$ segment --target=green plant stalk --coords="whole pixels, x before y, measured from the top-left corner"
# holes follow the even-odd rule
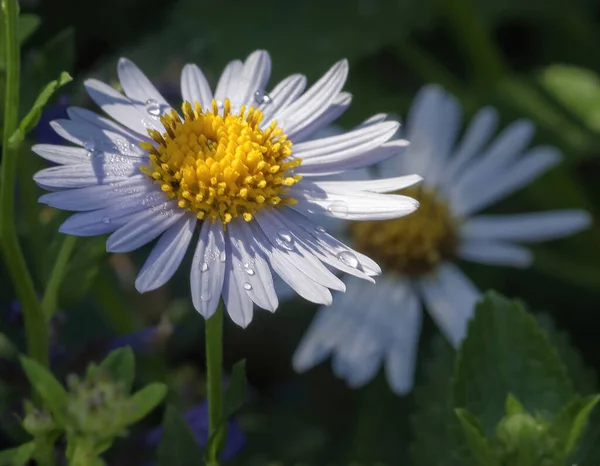
[[[439,6],[451,30],[466,56],[470,61],[473,67],[473,75],[476,83],[483,87],[492,85],[509,74],[509,70],[488,28],[478,17],[471,0],[439,0]]]
[[[206,320],[205,327],[206,353],[207,387],[207,392],[209,415],[209,439],[214,435],[216,439],[212,448],[207,451],[207,466],[218,466],[218,459],[223,443],[225,433],[223,419],[222,361],[223,357],[223,309],[225,305],[221,302],[213,316]]]
[[[0,188],[0,241],[5,262],[23,309],[27,342],[27,354],[45,366],[49,366],[48,347],[48,331],[45,318],[36,294],[35,287],[20,246],[15,228],[14,209],[14,192],[18,152],[15,147],[10,147],[9,138],[17,130],[18,116],[19,93],[20,52],[18,38],[18,0],[1,0],[4,25],[4,36],[2,40],[5,46],[7,67],[5,92],[4,129],[2,142],[3,158]]]
[[[41,306],[44,315],[47,320],[49,320],[57,310],[57,300],[59,290],[67,269],[68,262],[76,242],[76,237],[74,236],[66,235],[62,243],[47,283]]]

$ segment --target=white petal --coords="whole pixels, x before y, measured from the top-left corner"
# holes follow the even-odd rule
[[[309,159],[303,162],[294,172],[306,177],[318,176],[323,176],[341,173],[345,171],[371,166],[385,160],[403,153],[408,144],[406,140],[391,140],[367,152],[354,152],[353,156],[349,157],[347,152],[340,152],[329,155]]]
[[[310,301],[320,304],[330,305],[332,301],[332,295],[328,288],[318,283],[296,267],[298,266],[276,248],[273,248],[271,243],[258,224],[252,222],[248,225],[252,230],[258,246],[267,258],[272,268],[281,279],[293,289],[297,294]]]
[[[193,258],[190,277],[192,300],[196,310],[207,319],[213,315],[217,308],[222,292],[227,258],[226,253],[224,232],[220,222],[203,221],[196,249]]]
[[[121,156],[114,156],[117,160],[107,164],[102,157],[92,159],[92,163],[66,165],[51,167],[40,171],[35,174],[33,178],[36,183],[45,188],[77,188],[118,182],[140,173],[139,167],[143,163],[138,160]]]
[[[253,316],[253,302],[243,285],[241,274],[233,268],[233,264],[231,260],[226,261],[225,276],[223,287],[223,298],[225,307],[229,315],[234,322],[243,328],[247,327],[251,321]],[[227,252],[230,260],[230,250],[228,247]]]
[[[345,82],[348,71],[348,64],[347,60],[341,60],[332,66],[329,71],[299,98],[279,113],[276,118],[283,128],[285,133],[293,140],[296,133],[302,130],[320,116],[329,106],[335,99],[341,90]]]
[[[419,204],[416,200],[406,196],[365,192],[356,192],[348,190],[325,191],[304,180],[299,188],[297,185],[290,188],[290,195],[299,201],[294,207],[296,210],[338,218],[350,220],[382,220],[401,217],[410,214],[418,208]]]
[[[195,102],[199,102],[203,108],[210,108],[212,100],[212,92],[209,84],[206,78],[200,68],[194,64],[186,64],[183,68],[181,76],[181,89],[183,100],[190,102],[193,106]]]
[[[430,275],[419,280],[418,285],[427,308],[429,312],[441,331],[455,348],[459,346],[466,333],[468,323],[474,312],[474,306],[480,298],[480,294],[469,279],[454,265],[449,263],[443,263]]]
[[[268,127],[271,122],[276,116],[280,110],[284,109],[298,98],[304,90],[306,85],[306,76],[299,74],[295,74],[286,78],[277,84],[274,89],[270,92],[268,101],[264,101],[259,107],[265,116],[263,121],[261,127]]]
[[[392,192],[409,187],[423,180],[419,175],[406,175],[401,177],[391,178],[375,179],[360,181],[313,181],[314,185],[326,191],[365,191],[377,193],[387,193]]]
[[[94,236],[108,233],[116,230],[127,223],[133,220],[147,209],[158,206],[165,203],[165,198],[164,193],[156,191],[139,195],[131,195],[117,203],[113,202],[103,209],[82,213],[75,214],[71,216],[63,223],[59,229],[60,232],[77,236]]]
[[[466,185],[452,187],[450,202],[457,216],[468,216],[488,206],[530,183],[534,179],[560,161],[560,153],[554,147],[539,147],[530,150],[523,158],[513,164],[503,172],[492,177],[485,177]]]
[[[535,242],[550,240],[573,234],[589,227],[592,220],[590,214],[582,210],[559,210],[555,211],[508,215],[481,215],[466,220],[461,227],[461,236],[467,239],[482,239],[506,241]]]
[[[294,156],[300,158],[305,162],[311,159],[336,156],[342,158],[352,157],[361,152],[367,152],[389,140],[396,132],[399,126],[397,122],[390,121],[374,124],[364,127],[346,132],[342,134],[304,142],[294,145]]]
[[[492,176],[501,169],[507,167],[516,160],[519,155],[525,150],[530,143],[534,135],[535,129],[533,123],[528,120],[519,120],[514,122],[504,129],[481,155],[477,160],[472,162],[456,180],[457,183],[463,183],[467,184],[482,178]]]
[[[73,120],[59,119],[49,123],[56,133],[70,142],[82,146],[90,153],[97,155],[101,153],[118,154],[125,156],[138,158],[147,156],[147,153],[139,145],[137,140],[135,141],[126,137],[121,134],[110,131],[80,120]]]
[[[272,312],[276,311],[278,304],[278,300],[274,285],[270,268],[264,256],[254,245],[255,243],[251,231],[244,220],[238,217],[229,223],[227,231],[231,245],[231,258],[233,270],[238,274],[239,281],[243,283],[244,290],[257,305]]]
[[[362,270],[361,263],[357,257],[356,252],[336,240],[325,233],[314,223],[291,208],[286,208],[274,213],[284,226],[289,229],[300,243],[320,260],[324,263],[341,271],[374,283],[374,280]],[[331,240],[323,240],[322,237],[327,237]]]
[[[233,88],[232,93],[229,97],[233,108],[237,108],[243,105],[252,106],[256,107],[262,103],[262,99],[258,102],[255,95],[258,91],[261,97],[271,74],[271,60],[269,54],[263,50],[257,50],[248,56],[239,75],[236,80],[236,84]]]
[[[135,250],[153,240],[174,224],[187,213],[184,210],[177,207],[176,201],[170,201],[155,207],[150,208],[134,219],[121,227],[112,234],[107,240],[106,248],[108,252],[129,252]]]
[[[165,284],[173,275],[177,270],[181,263],[185,255],[198,220],[192,215],[189,214],[184,216],[166,231],[157,242],[141,270],[135,282],[136,289],[141,293],[156,289]]]
[[[105,208],[116,202],[122,202],[124,198],[129,198],[132,196],[142,195],[146,193],[158,191],[160,188],[149,180],[147,176],[141,174],[107,185],[96,185],[88,187],[50,193],[43,195],[39,198],[39,202],[43,203],[55,208],[70,211],[85,211]]]
[[[413,388],[418,346],[421,331],[422,317],[422,312],[419,299],[410,283],[401,281],[395,276],[385,282],[386,289],[377,284],[383,301],[380,305],[391,309],[389,321],[381,323],[387,325],[392,333],[390,346],[385,356],[384,366],[388,382],[393,392],[399,395],[407,394]]]
[[[237,83],[237,79],[243,68],[243,63],[239,60],[232,60],[227,65],[220,76],[214,95],[214,99],[218,102],[223,103],[233,92]]]
[[[335,290],[345,291],[345,287],[342,281],[333,274],[308,250],[300,243],[294,233],[289,230],[276,213],[265,209],[256,216],[256,220],[269,240],[274,251],[277,251],[294,264],[296,269],[303,273],[319,284]]]
[[[483,146],[488,142],[495,131],[498,123],[498,113],[494,107],[484,107],[474,116],[466,132],[458,146],[455,150],[452,157],[447,162],[443,179],[441,179],[441,187],[445,190],[459,176],[467,162],[483,151]]]
[[[90,159],[89,152],[83,148],[59,145],[43,144],[39,144],[32,146],[32,151],[45,159],[58,164],[76,164],[89,163]]]
[[[164,108],[162,113],[170,109],[170,105],[141,70],[131,61],[125,58],[120,58],[118,62],[117,71],[119,80],[124,92],[127,97],[137,104],[146,105],[148,100],[154,101]]]
[[[94,112],[91,111],[84,108],[76,107],[70,107],[66,110],[68,115],[71,120],[91,124],[102,129],[106,129],[113,133],[119,134],[135,143],[138,141],[150,141],[151,139],[146,136],[142,136],[109,119],[102,117]]]
[[[509,266],[521,268],[528,267],[531,263],[533,259],[531,252],[526,248],[515,244],[486,240],[466,240],[459,245],[457,253],[459,257],[465,260],[484,264]]]
[[[114,119],[128,128],[143,136],[147,136],[147,129],[152,128],[164,133],[164,129],[160,123],[151,118],[147,112],[141,112],[132,101],[108,85],[100,81],[93,79],[89,79],[84,82],[87,91],[90,96],[102,109],[106,113]]]
[[[298,143],[312,137],[321,129],[326,127],[339,118],[349,107],[352,101],[352,95],[346,92],[340,92],[335,98],[329,107],[309,124],[305,126],[302,130],[296,131],[293,135],[293,142]]]

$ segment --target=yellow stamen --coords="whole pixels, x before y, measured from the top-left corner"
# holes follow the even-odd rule
[[[453,256],[457,245],[457,237],[456,224],[450,213],[447,204],[438,198],[435,192],[416,187],[402,190],[401,194],[409,196],[419,201],[420,205],[417,211],[405,217],[383,221],[358,222],[351,224],[350,229],[357,250],[368,255],[386,267],[405,275],[419,275],[429,272],[435,268],[442,259]]]
[[[203,111],[199,103],[184,102],[182,106],[183,119],[175,110],[160,117],[166,133],[162,134],[155,130],[147,130],[154,143],[146,142],[139,144],[149,153],[149,165],[139,169],[160,186],[165,195],[176,200],[179,207],[195,213],[200,220],[208,219],[225,224],[239,216],[250,222],[258,210],[267,206],[296,204],[296,200],[286,195],[290,187],[302,178],[290,172],[302,163],[300,159],[290,159],[292,144],[274,122],[263,130],[259,126],[264,117],[260,109],[242,107],[237,115],[231,114],[231,103],[226,99],[221,114],[218,103],[213,100],[211,108]]]

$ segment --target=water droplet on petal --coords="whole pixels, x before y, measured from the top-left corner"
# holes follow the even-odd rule
[[[219,259],[221,262],[225,262],[226,260],[226,254],[225,252],[221,252],[219,255]]]
[[[358,266],[359,262],[357,258],[352,252],[348,251],[341,251],[337,256],[340,261],[349,266],[355,268]]]
[[[278,231],[278,233],[279,237],[286,242],[292,242],[293,240],[289,230],[283,229],[282,229]]]
[[[216,103],[218,108],[220,109],[224,108],[224,104],[223,101],[219,100],[217,100]]]
[[[83,144],[83,148],[89,153],[86,155],[91,156],[96,150],[95,145],[93,141],[85,141]]]
[[[246,282],[246,284],[245,282],[243,286],[244,288],[244,289],[248,291],[252,289],[252,285],[250,283]]]
[[[212,297],[212,295],[210,291],[206,291],[200,294],[200,300],[205,302],[210,300]]]
[[[270,95],[263,90],[259,89],[255,91],[254,96],[256,102],[260,105],[267,105],[271,103],[272,99]]]
[[[320,225],[318,225],[315,227],[315,231],[318,233],[325,233],[326,231],[324,227]]]
[[[209,268],[208,264],[204,262],[200,265],[200,269],[202,272],[206,272]]]
[[[335,201],[328,206],[327,210],[337,217],[347,217],[348,215],[348,208],[347,204],[343,201]]]
[[[102,222],[105,224],[109,224],[111,220],[110,219],[109,217],[105,216],[103,217],[102,218]]]
[[[146,109],[147,113],[155,117],[159,116],[161,112],[160,106],[157,100],[153,99],[148,99],[146,102]]]
[[[254,270],[250,268],[246,268],[246,270],[245,270],[247,274],[251,276],[255,275],[255,271]]]

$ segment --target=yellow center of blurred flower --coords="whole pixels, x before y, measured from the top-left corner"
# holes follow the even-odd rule
[[[183,121],[175,110],[160,117],[166,131],[163,135],[155,130],[148,130],[149,135],[156,143],[146,142],[140,144],[149,154],[150,165],[141,167],[141,171],[158,183],[169,198],[176,199],[179,207],[195,213],[199,219],[220,220],[224,225],[240,215],[248,222],[263,207],[297,203],[294,199],[285,196],[289,188],[300,180],[301,176],[289,174],[291,169],[300,165],[301,159],[288,159],[292,153],[292,144],[274,122],[263,130],[259,126],[264,116],[260,109],[242,107],[237,115],[232,114],[230,100],[225,100],[221,113],[217,102],[213,100],[211,109],[203,110],[197,101],[193,107],[188,101],[182,105]]]
[[[457,243],[456,225],[445,202],[440,199],[434,191],[424,190],[421,186],[402,190],[401,194],[409,196],[419,201],[420,205],[417,211],[405,217],[383,221],[372,221],[352,223],[350,229],[357,250],[371,257],[385,267],[405,275],[419,275],[431,271],[442,259],[453,256]]]

